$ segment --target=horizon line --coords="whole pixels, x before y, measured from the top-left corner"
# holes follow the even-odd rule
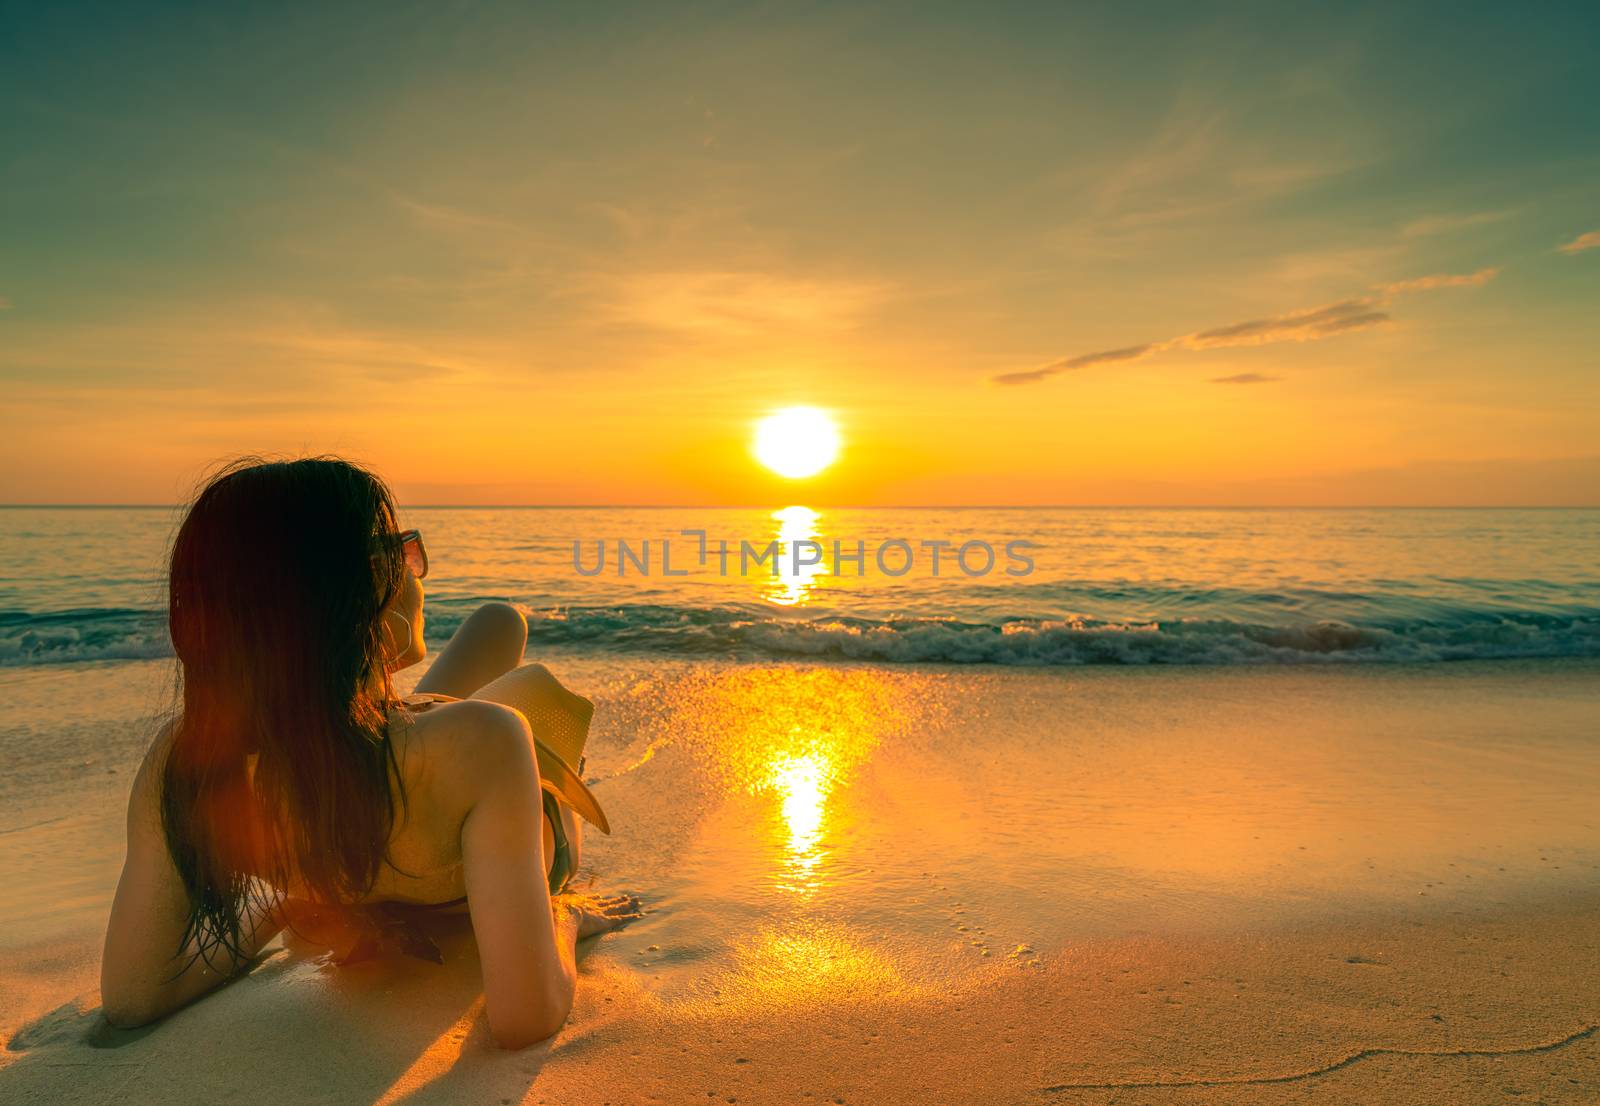
[[[1412,503],[1388,504],[1205,503],[1193,504],[1157,503],[1123,503],[1105,504],[1083,503],[992,504],[972,503],[881,504],[809,504],[792,500],[780,506],[802,506],[814,509],[844,510],[1418,510],[1600,510],[1600,503],[1474,504]],[[677,503],[661,504],[613,503],[536,504],[526,503],[447,504],[441,503],[398,504],[403,510],[761,510],[774,508],[774,502],[734,504]],[[169,510],[185,507],[187,503],[0,503],[0,510],[49,509],[53,510],[98,509]]]

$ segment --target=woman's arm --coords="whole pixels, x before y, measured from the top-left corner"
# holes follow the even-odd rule
[[[487,1017],[493,1042],[503,1048],[521,1048],[555,1034],[570,1013],[576,984],[575,948],[581,916],[563,909],[559,920],[553,917],[543,854],[540,781],[528,722],[517,710],[495,703],[469,699],[450,708],[473,729],[470,743],[474,799],[462,824],[461,841],[469,909],[481,959]],[[470,709],[474,717],[467,719],[461,712]]]
[[[102,1009],[110,1024],[125,1028],[148,1023],[188,1003],[239,972],[284,925],[277,911],[252,910],[242,926],[242,951],[247,958],[235,962],[226,951],[213,951],[209,958],[196,956],[193,942],[180,953],[178,947],[190,914],[189,898],[168,851],[160,820],[159,792],[161,773],[171,733],[165,730],[152,745],[135,779],[128,809],[126,859],[116,891],[104,945],[101,976]]]

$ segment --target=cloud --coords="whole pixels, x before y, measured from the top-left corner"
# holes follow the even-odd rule
[[[1216,384],[1247,385],[1282,381],[1281,377],[1272,376],[1251,372],[1247,372],[1228,376],[1211,378],[1210,382]]]
[[[442,230],[469,230],[487,232],[500,240],[513,239],[533,239],[542,244],[545,240],[534,235],[525,227],[512,221],[484,215],[451,205],[426,202],[397,193],[390,193],[392,202],[422,225]]]
[[[1481,286],[1494,278],[1500,270],[1488,266],[1468,274],[1435,274],[1379,286],[1373,293],[1318,307],[1215,327],[1166,340],[1072,356],[1037,369],[1003,373],[990,378],[993,383],[1010,386],[1037,383],[1049,377],[1102,364],[1137,360],[1171,349],[1203,350],[1255,346],[1284,342],[1308,342],[1381,325],[1393,318],[1386,309],[1394,296],[1438,289]],[[1261,383],[1273,379],[1250,373],[1213,380],[1219,383]]]
[[[1391,295],[1417,291],[1427,291],[1441,288],[1481,286],[1496,276],[1500,270],[1496,267],[1487,267],[1470,274],[1437,274],[1389,284],[1382,287],[1385,293]]]
[[[1580,235],[1576,238],[1558,248],[1559,252],[1568,253],[1577,253],[1600,247],[1600,231],[1591,231]]]
[[[993,377],[993,382],[1004,385],[1014,385],[1034,383],[1061,372],[1077,370],[1099,364],[1135,360],[1154,352],[1170,343],[1148,343],[1141,345],[1079,355],[1036,370],[1007,373]]]
[[[1039,382],[1051,375],[1055,375],[1058,369],[1046,367],[1042,369],[1027,371],[1021,371],[996,375],[991,379],[994,383],[1005,386],[1012,386]]]
[[[1141,345],[1081,355],[1061,362],[1052,368],[1063,370],[1071,370],[1089,367],[1098,364],[1134,360],[1156,351],[1158,343],[1147,343]]]
[[[1228,108],[1186,95],[1144,136],[1135,136],[1108,161],[1097,163],[1076,156],[1058,180],[1086,186],[1083,216],[1065,232],[1079,248],[1086,241],[1108,247],[1129,246],[1175,230],[1210,230],[1223,215],[1291,195],[1351,169],[1363,159],[1353,157],[1327,134],[1297,150],[1259,141],[1237,123]]]
[[[1448,233],[1473,227],[1501,222],[1513,215],[1512,211],[1490,211],[1461,214],[1444,214],[1425,216],[1412,221],[1401,228],[1401,235],[1406,238],[1425,237]]]
[[[1373,326],[1389,320],[1389,314],[1375,309],[1381,301],[1370,297],[1349,300],[1319,308],[1238,323],[1197,333],[1177,340],[1177,344],[1194,349],[1222,348],[1260,345],[1284,341],[1310,341],[1336,333]]]
[[[757,272],[717,271],[670,271],[630,274],[619,281],[612,294],[614,315],[629,322],[658,328],[732,337],[759,335],[778,330],[836,331],[851,328],[860,316],[878,306],[890,292],[886,285],[865,282],[803,279]]]

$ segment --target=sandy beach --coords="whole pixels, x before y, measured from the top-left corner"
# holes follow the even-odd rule
[[[109,1029],[97,1013],[98,943],[120,859],[123,794],[168,668],[159,661],[6,670],[4,859],[0,861],[0,1101],[19,1102],[797,1103],[1592,1102],[1600,1091],[1600,829],[1591,804],[1600,769],[1593,724],[1600,697],[1594,661],[1471,662],[1458,665],[1029,671],[794,664],[739,665],[572,656],[549,663],[598,702],[588,770],[619,831],[587,837],[580,882],[639,893],[651,913],[624,930],[584,944],[575,1013],[550,1043],[509,1055],[488,1046],[470,933],[441,922],[445,966],[390,960],[334,969],[317,948],[276,944],[254,973],[157,1025],[130,1033]]]

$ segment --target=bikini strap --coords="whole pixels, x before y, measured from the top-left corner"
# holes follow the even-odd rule
[[[443,703],[459,701],[456,697],[433,693],[414,693],[392,701],[409,708],[423,707]]]

